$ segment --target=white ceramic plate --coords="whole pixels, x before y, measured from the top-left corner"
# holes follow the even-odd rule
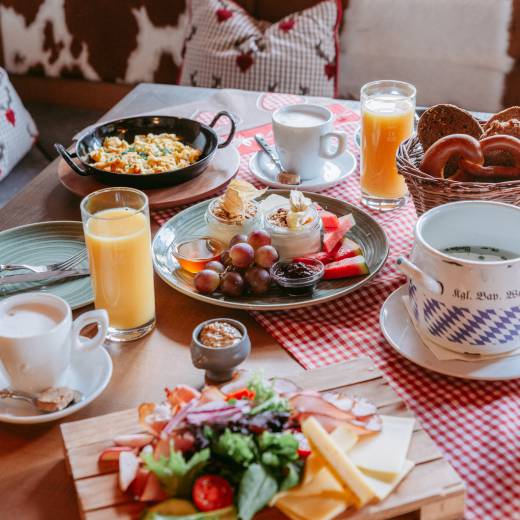
[[[101,394],[110,381],[112,373],[112,361],[107,351],[103,348],[99,348],[92,351],[84,352],[73,352],[71,364],[64,378],[62,385],[81,391],[84,395],[83,401],[57,412],[45,414],[37,412],[31,404],[23,401],[11,399],[0,399],[0,422],[22,424],[34,424],[54,421],[75,413],[89,404]],[[4,374],[0,372],[0,388],[5,388],[7,384]]]
[[[416,331],[404,304],[402,297],[407,295],[407,286],[403,285],[389,296],[381,308],[380,317],[380,326],[385,337],[390,344],[399,354],[422,367],[442,374],[465,379],[486,380],[506,380],[520,378],[520,355],[500,358],[495,360],[475,361],[450,360],[446,361],[438,360],[430,350],[423,342]]]
[[[348,151],[335,159],[325,162],[323,167],[315,179],[302,181],[296,188],[311,192],[319,192],[336,185],[349,177],[355,169],[357,162],[354,155]],[[264,151],[260,150],[252,156],[249,163],[249,167],[254,177],[263,184],[270,187],[275,188],[287,189],[288,185],[277,182],[276,177],[278,171],[273,163]]]

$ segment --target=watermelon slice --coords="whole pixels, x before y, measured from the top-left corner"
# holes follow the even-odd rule
[[[355,224],[354,217],[350,214],[343,216],[339,218],[339,225],[337,229],[325,233],[323,241],[323,247],[326,252],[332,252],[338,243],[342,240],[344,236]]]
[[[333,262],[352,257],[363,255],[363,252],[360,246],[355,242],[347,237],[344,237],[341,242],[340,241],[331,254],[331,260],[329,261]]]
[[[339,221],[338,217],[334,214],[330,212],[323,210],[322,209],[319,213],[322,221],[323,227],[328,230],[334,230],[338,228],[339,226]]]
[[[330,262],[331,260],[331,256],[329,253],[325,252],[319,252],[315,253],[309,254],[304,257],[301,257],[293,258],[292,262],[313,263],[312,260],[318,260],[325,264]]]
[[[369,270],[364,257],[360,255],[359,256],[348,258],[328,264],[325,268],[323,279],[329,279],[348,278],[368,274]]]

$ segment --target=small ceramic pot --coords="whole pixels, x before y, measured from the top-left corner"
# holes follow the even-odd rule
[[[427,339],[445,348],[459,352],[492,355],[506,352],[520,347],[520,207],[495,202],[463,201],[443,205],[432,209],[422,215],[415,226],[415,239],[410,261],[403,258],[398,259],[399,268],[409,277],[409,294],[410,304],[419,332]],[[459,250],[466,247],[486,248],[490,251],[498,250],[496,260],[484,261],[474,258],[462,258],[445,250],[455,248]],[[500,251],[511,253],[500,258]]]
[[[216,318],[200,323],[194,330],[192,336],[191,349],[191,354],[193,365],[197,368],[206,370],[206,375],[208,379],[217,383],[225,382],[231,379],[235,368],[243,362],[248,356],[251,350],[251,344],[246,327],[239,321],[227,318]],[[230,324],[241,332],[242,337],[238,343],[229,347],[210,347],[203,345],[199,339],[202,328],[212,322],[225,322]]]

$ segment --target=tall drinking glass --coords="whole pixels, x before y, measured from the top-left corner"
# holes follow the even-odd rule
[[[391,210],[403,206],[406,202],[408,194],[404,178],[398,174],[396,163],[396,154],[400,143],[412,135],[414,126],[416,95],[416,90],[413,85],[400,81],[384,80],[365,84],[361,90],[361,114],[362,118],[361,135],[361,177],[362,203],[371,208],[379,210]]]
[[[155,302],[148,200],[146,195],[137,189],[115,187],[96,191],[84,198],[81,204],[81,209],[85,239],[87,247],[96,309],[103,308],[107,310],[109,317],[108,339],[121,342],[135,340],[150,332],[155,324]]]

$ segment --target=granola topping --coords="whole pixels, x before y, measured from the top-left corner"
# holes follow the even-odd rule
[[[235,214],[231,215],[225,208],[222,199],[218,199],[214,204],[212,208],[212,214],[218,219],[230,224],[240,224],[247,220],[255,217],[258,211],[257,205],[252,201],[248,202],[245,207],[243,214]]]
[[[213,348],[223,348],[230,347],[237,344],[241,340],[242,336],[241,332],[235,327],[227,322],[221,321],[212,322],[204,326],[199,335],[199,339],[203,345]]]
[[[271,213],[268,217],[268,221],[274,226],[288,228],[288,223],[287,219],[289,211],[285,208],[278,208],[275,212]]]

